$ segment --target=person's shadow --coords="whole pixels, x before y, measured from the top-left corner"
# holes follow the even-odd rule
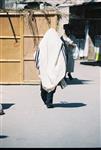
[[[87,83],[91,81],[89,80],[81,80],[77,78],[73,78],[71,81],[69,78],[66,78],[67,85],[69,85],[74,84],[72,85],[79,84],[89,84]]]
[[[0,135],[0,139],[3,139],[9,137],[5,135]]]
[[[3,110],[8,109],[15,104],[13,103],[2,103]]]
[[[8,109],[15,104],[13,103],[2,103],[2,106],[3,110]],[[8,138],[8,136],[6,135],[0,134],[0,139]]]
[[[99,66],[100,68],[101,64],[101,61],[86,61],[84,62],[80,62],[81,65],[86,65],[95,66]]]
[[[88,104],[81,103],[79,102],[75,103],[61,102],[59,103],[54,103],[53,106],[56,107],[70,108],[74,108],[86,106]]]

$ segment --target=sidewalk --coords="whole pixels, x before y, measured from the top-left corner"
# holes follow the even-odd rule
[[[101,89],[101,70],[100,66],[85,63],[83,59],[83,63],[80,63],[80,60],[76,60],[75,67],[75,71],[73,74],[74,79],[71,83],[68,79],[68,85],[64,90],[58,87],[54,96],[54,103],[55,107],[50,109],[46,108],[42,101],[40,97],[40,85],[0,85],[0,99],[4,109],[5,115],[0,116],[0,148],[77,148],[75,147],[82,148],[90,148],[101,147],[101,129],[100,131],[101,125],[101,102],[100,104],[101,99],[100,95]]]

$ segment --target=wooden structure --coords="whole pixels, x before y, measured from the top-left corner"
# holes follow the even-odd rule
[[[56,12],[52,11],[46,11],[48,12],[30,10],[30,12],[3,12],[0,13],[0,84],[38,84],[39,82],[38,71],[36,68],[35,63],[33,58],[33,54],[40,40],[43,36],[46,31],[51,27],[56,28],[57,24],[57,16]]]

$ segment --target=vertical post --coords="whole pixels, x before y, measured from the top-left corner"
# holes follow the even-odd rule
[[[24,22],[23,18],[24,20],[24,15],[21,14],[20,17],[20,47],[21,61],[21,67],[20,65],[21,72],[21,76],[20,74],[21,79],[21,83],[23,83],[24,79],[24,60],[23,62],[24,58],[24,35],[23,37],[24,31]]]

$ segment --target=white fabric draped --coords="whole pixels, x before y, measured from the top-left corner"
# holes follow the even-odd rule
[[[44,88],[48,91],[50,91],[54,89],[57,85],[63,78],[65,76],[66,70],[66,65],[64,56],[62,48],[63,43],[58,34],[54,28],[50,28],[45,34],[41,41],[40,40],[39,47],[39,54],[38,63],[39,71],[40,75],[39,76],[41,80],[43,88]]]

